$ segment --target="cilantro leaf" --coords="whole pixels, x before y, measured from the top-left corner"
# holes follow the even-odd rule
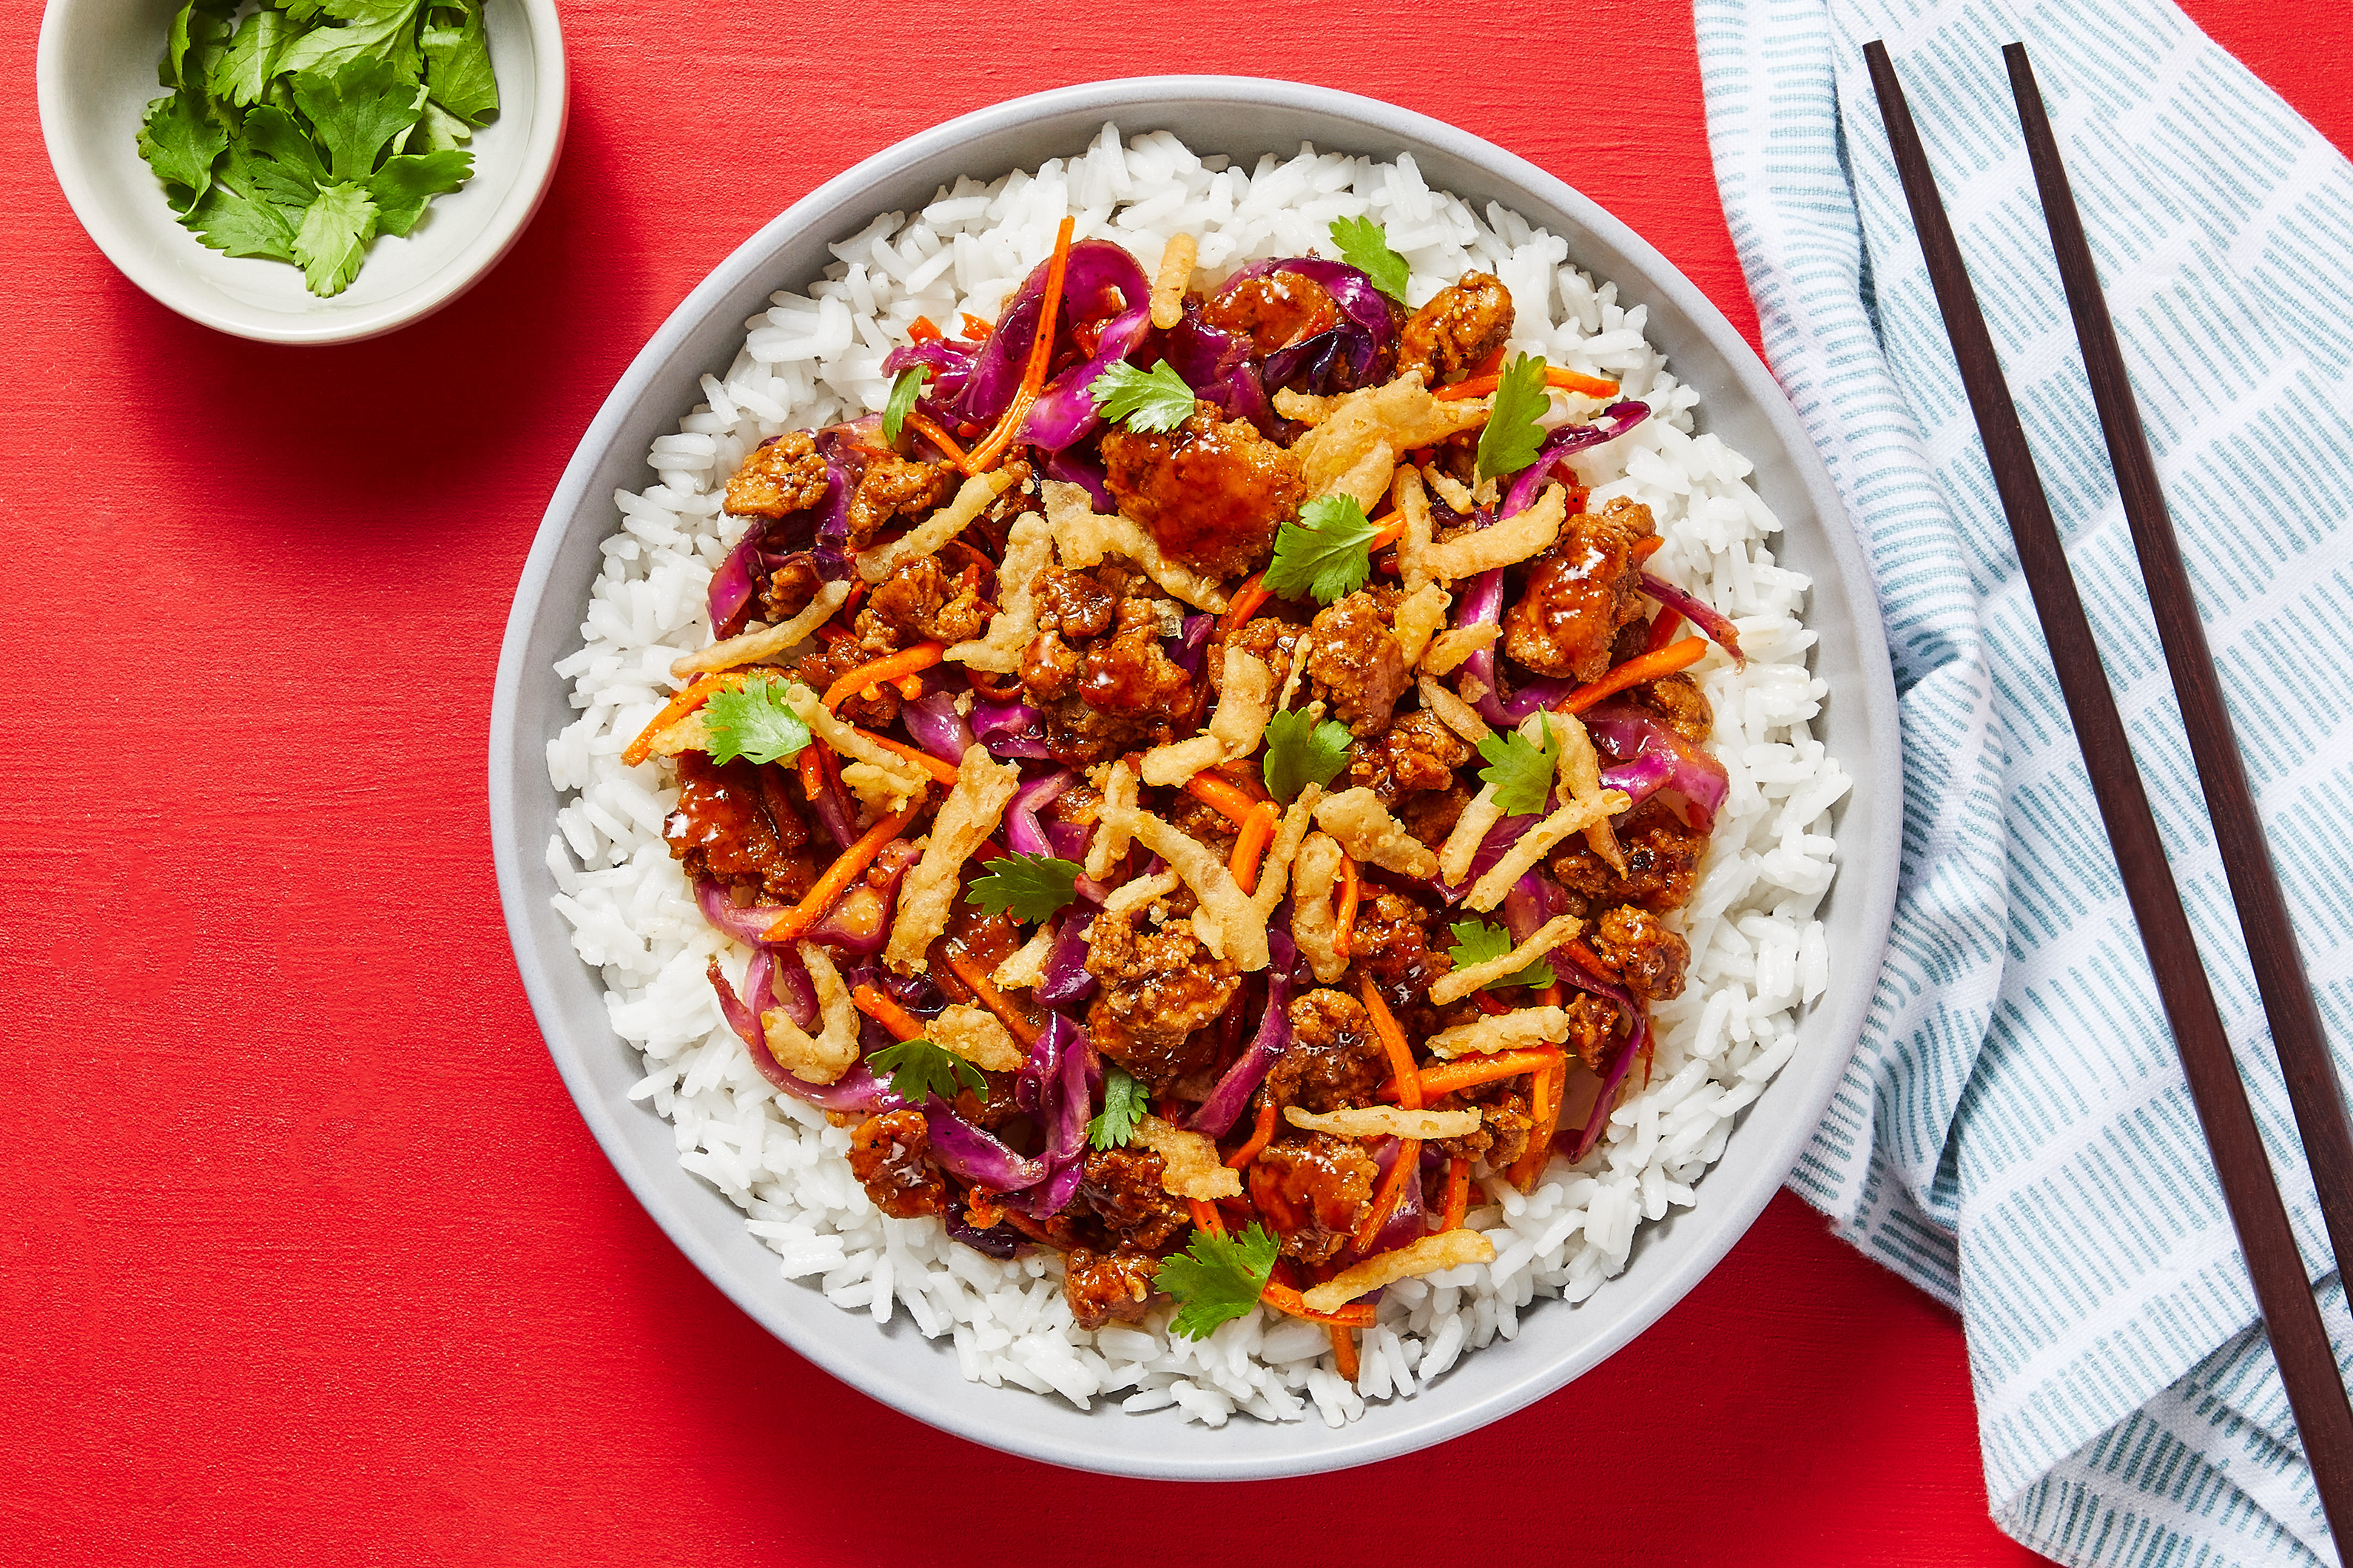
[[[1118,1066],[1105,1062],[1104,1110],[1090,1121],[1087,1131],[1092,1146],[1099,1152],[1127,1144],[1132,1139],[1135,1123],[1146,1110],[1146,1092],[1140,1083]]]
[[[1108,421],[1124,421],[1131,430],[1156,433],[1174,430],[1183,425],[1195,410],[1195,392],[1165,358],[1149,374],[1124,362],[1114,363],[1088,384],[1088,394],[1099,414]]]
[[[162,180],[190,192],[187,202],[173,204],[184,211],[195,205],[211,184],[213,165],[229,142],[227,129],[206,113],[198,92],[185,88],[153,102],[137,135],[138,150]]]
[[[1268,792],[1287,805],[1308,784],[1327,785],[1346,765],[1352,736],[1347,725],[1329,720],[1317,722],[1305,710],[1287,710],[1273,713],[1265,729],[1266,750],[1261,772]]]
[[[888,1075],[891,1089],[912,1104],[920,1104],[934,1094],[944,1101],[953,1102],[963,1087],[977,1094],[987,1094],[987,1081],[977,1068],[925,1038],[918,1037],[878,1049],[865,1058],[871,1071]]]
[[[984,862],[985,876],[972,881],[966,899],[990,913],[1008,911],[1018,920],[1034,922],[1045,920],[1074,900],[1081,867],[1072,861],[1052,857],[1016,852],[1009,858]]]
[[[499,109],[500,100],[485,37],[482,12],[474,0],[436,0],[427,12],[420,40],[426,62],[425,76],[432,99],[459,121],[478,125]],[[455,9],[463,20],[454,26],[437,20],[446,11]]]
[[[1368,217],[1334,219],[1328,230],[1343,261],[1365,273],[1378,289],[1401,304],[1405,303],[1409,279],[1409,267],[1404,258],[1388,246],[1384,227]]]
[[[895,445],[902,432],[906,416],[914,407],[924,383],[934,374],[934,367],[928,364],[917,364],[901,373],[894,382],[882,416],[882,430],[887,441]]]
[[[302,216],[222,180],[216,182],[180,221],[203,245],[232,256],[256,257],[295,263],[293,246]]]
[[[1501,374],[1489,416],[1477,445],[1477,474],[1482,479],[1516,473],[1535,460],[1546,435],[1537,421],[1549,408],[1544,360],[1525,353],[1515,356]]]
[[[166,87],[201,86],[207,77],[214,52],[229,36],[231,25],[229,18],[237,7],[237,0],[191,0],[174,15],[168,32],[165,57],[159,68],[159,85]],[[189,69],[191,54],[195,56],[195,69]]]
[[[231,144],[228,158],[218,178],[244,194],[290,210],[295,223],[330,177],[309,134],[290,113],[275,105],[262,104],[247,113],[240,134]]]
[[[366,181],[367,188],[379,205],[379,231],[395,236],[406,236],[414,226],[430,196],[457,190],[471,174],[471,153],[459,150],[393,155]]]
[[[318,139],[328,152],[334,178],[346,182],[366,181],[388,143],[415,123],[421,111],[414,84],[404,84],[388,63],[381,59],[358,59],[332,73],[303,71],[294,76],[294,92],[298,105],[315,128]]]
[[[1302,505],[1298,519],[1280,524],[1271,561],[1261,578],[1265,589],[1288,600],[1310,596],[1326,605],[1360,587],[1370,574],[1370,542],[1377,531],[1352,496],[1330,494]]]
[[[1219,1325],[1247,1313],[1257,1302],[1270,1279],[1278,1247],[1277,1238],[1261,1225],[1254,1222],[1240,1237],[1219,1237],[1197,1229],[1186,1249],[1161,1261],[1153,1283],[1180,1301],[1172,1327],[1176,1332],[1195,1340],[1207,1339]]]
[[[422,138],[422,151],[428,153],[454,150],[471,139],[471,131],[468,125],[428,99],[421,118],[411,132],[412,140]]]
[[[362,185],[340,182],[323,187],[305,213],[292,245],[295,259],[301,265],[310,292],[322,298],[334,296],[347,287],[361,267],[366,247],[376,232],[377,207]]]
[[[1542,813],[1557,765],[1563,742],[1548,722],[1545,725],[1546,745],[1541,749],[1516,732],[1487,735],[1477,742],[1478,752],[1490,765],[1479,771],[1480,780],[1494,787],[1494,804],[1508,815],[1517,816]]]
[[[424,0],[325,0],[321,8],[345,26],[320,26],[294,39],[280,58],[279,68],[281,72],[332,74],[352,62],[374,58],[390,67],[396,76],[412,84],[420,77],[423,60],[417,46],[416,19]]]
[[[275,74],[277,61],[290,37],[283,15],[266,6],[251,14],[238,28],[229,47],[212,60],[206,83],[212,94],[241,109],[258,102]]]
[[[1514,944],[1504,928],[1474,920],[1450,925],[1454,940],[1450,954],[1457,970],[1505,956]],[[1557,979],[1547,960],[1539,959],[1516,973],[1488,983],[1484,989],[1515,986],[1547,986]]]
[[[806,724],[785,700],[789,683],[763,677],[734,689],[714,692],[702,708],[712,762],[722,764],[742,756],[762,765],[792,758],[810,743],[811,735]]]

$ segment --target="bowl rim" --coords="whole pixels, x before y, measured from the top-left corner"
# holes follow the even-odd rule
[[[1211,75],[1108,78],[1008,100],[950,120],[878,152],[810,191],[744,240],[684,298],[625,370],[583,436],[554,492],[521,574],[500,657],[491,715],[489,802],[493,854],[511,942],[543,1039],[591,1131],[640,1205],[705,1277],[778,1340],[855,1389],[936,1428],[1019,1457],[1098,1473],[1176,1480],[1261,1479],[1343,1468],[1408,1454],[1478,1429],[1549,1394],[1623,1348],[1676,1304],[1746,1233],[1793,1167],[1838,1087],[1866,1014],[1892,921],[1901,826],[1896,701],[1877,602],[1862,547],[1821,459],[1769,371],[1720,310],[1662,254],[1593,201],[1528,161],[1445,122],[1372,98],[1277,79]],[[1101,1447],[1026,1429],[1022,1421],[970,1419],[924,1385],[885,1384],[863,1353],[848,1353],[796,1327],[683,1215],[680,1184],[702,1184],[673,1162],[640,1162],[562,1022],[555,996],[560,981],[529,924],[527,877],[544,846],[519,844],[519,702],[530,641],[570,520],[580,510],[598,468],[648,387],[712,310],[763,268],[787,237],[859,192],[974,140],[1016,132],[1029,121],[1082,110],[1117,121],[1175,100],[1278,107],[1415,141],[1537,193],[1634,265],[1645,287],[1672,300],[1725,362],[1788,456],[1839,570],[1836,588],[1817,580],[1810,619],[1841,615],[1853,636],[1860,689],[1839,696],[1864,710],[1863,728],[1889,742],[1862,760],[1849,798],[1873,797],[1867,837],[1841,828],[1840,889],[1858,902],[1865,942],[1841,955],[1860,975],[1836,1011],[1808,1014],[1809,1052],[1836,1057],[1810,1085],[1776,1079],[1777,1092],[1800,1097],[1777,1141],[1745,1145],[1747,1153],[1777,1174],[1715,1195],[1701,1242],[1632,1287],[1618,1321],[1531,1375],[1474,1394],[1445,1410],[1417,1398],[1425,1414],[1366,1432],[1370,1420],[1316,1434],[1318,1442],[1249,1460]],[[880,1347],[883,1331],[861,1324]],[[580,970],[567,947],[561,964]]]
[[[227,302],[208,290],[190,288],[175,271],[112,224],[64,109],[63,58],[75,0],[47,0],[37,39],[35,71],[39,123],[53,174],[84,233],[114,267],[150,297],[187,319],[227,334],[257,342],[300,345],[324,345],[357,342],[388,333],[433,314],[459,298],[491,271],[515,244],[545,198],[568,126],[568,74],[562,28],[554,0],[518,0],[528,20],[533,47],[533,107],[516,180],[482,229],[419,283],[388,299],[297,318]]]

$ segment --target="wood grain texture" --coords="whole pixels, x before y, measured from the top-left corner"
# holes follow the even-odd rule
[[[851,162],[937,120],[1024,90],[1106,75],[1208,68],[1297,77],[1385,97],[1499,141],[1593,195],[1662,248],[1753,335],[1754,322],[1711,183],[1688,15],[1678,5],[1480,4],[1447,12],[1451,37],[1399,0],[1314,12],[1110,3],[1074,16],[1029,0],[918,9],[597,4],[568,6],[572,132],[548,204],[499,271],[441,316],[378,342],[307,352],[242,343],[180,321],[117,276],[77,227],[47,168],[31,98],[37,6],[0,16],[1,526],[12,555],[0,648],[16,693],[0,710],[9,787],[0,834],[0,1072],[11,1091],[0,1176],[0,1559],[55,1563],[322,1562],[818,1563],[915,1559],[1084,1561],[1131,1531],[1178,1563],[1292,1540],[1356,1563],[1460,1554],[1463,1526],[1399,1491],[1506,1511],[1582,1562],[1985,1563],[2031,1561],[1988,1524],[1957,1321],[1826,1235],[1818,1217],[1784,1197],[1703,1287],[1628,1352],[1539,1407],[1427,1456],[1325,1478],[1213,1490],[1069,1477],[942,1436],[846,1389],[772,1341],[703,1282],[637,1207],[584,1130],[547,1059],[513,974],[491,875],[482,780],[489,688],[509,595],[547,494],[613,378],[702,275],[775,211]],[[2263,68],[2342,143],[2351,23],[2332,11]],[[1019,1536],[976,1531],[1035,1496],[1050,1501]],[[2252,5],[2210,0],[2209,13],[2263,43]]]

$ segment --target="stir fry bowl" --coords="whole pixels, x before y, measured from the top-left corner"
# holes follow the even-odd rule
[[[1026,97],[955,120],[882,152],[824,184],[754,234],[686,299],[622,375],[564,473],[522,574],[504,641],[491,712],[490,796],[497,874],[519,969],[552,1055],[592,1131],[648,1211],[712,1282],[786,1343],[852,1385],[913,1416],[990,1447],[1081,1469],[1178,1479],[1250,1479],[1333,1469],[1404,1454],[1476,1429],[1554,1391],[1625,1346],[1680,1300],[1746,1230],[1792,1166],[1831,1096],[1862,1025],[1890,923],[1897,862],[1900,787],[1894,696],[1875,602],[1861,552],[1828,478],[1771,375],[1719,311],[1662,256],[1594,203],[1530,163],[1449,125],[1374,100],[1310,86],[1238,77],[1162,77],[1105,81]],[[918,208],[961,174],[985,178],[1082,151],[1108,120],[1128,133],[1166,128],[1202,153],[1289,155],[1302,143],[1388,159],[1410,151],[1430,186],[1501,203],[1567,238],[1571,260],[1649,309],[1649,333],[1703,398],[1700,421],[1757,463],[1751,481],[1785,523],[1778,559],[1811,577],[1816,673],[1831,689],[1816,732],[1854,781],[1836,816],[1839,879],[1821,910],[1833,968],[1829,989],[1801,1019],[1799,1051],[1744,1118],[1691,1209],[1642,1229],[1626,1269],[1580,1305],[1542,1300],[1525,1310],[1517,1336],[1474,1352],[1418,1397],[1375,1405],[1345,1428],[1235,1419],[1213,1431],[1163,1411],[1130,1416],[1106,1397],[1084,1413],[1059,1398],[965,1382],[948,1340],[925,1341],[901,1314],[887,1326],[830,1305],[812,1283],[789,1281],[725,1196],[680,1166],[671,1129],[649,1107],[626,1098],[643,1068],[608,1025],[599,974],[575,956],[544,861],[558,805],[546,773],[545,745],[573,716],[554,664],[574,649],[617,489],[642,485],[647,447],[700,400],[700,377],[723,373],[772,289],[807,286],[831,259],[824,247],[860,230],[877,212]]]

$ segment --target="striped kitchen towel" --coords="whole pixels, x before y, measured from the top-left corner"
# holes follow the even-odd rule
[[[1836,479],[1875,574],[1900,700],[1905,777],[1904,857],[1893,940],[1860,1051],[1791,1184],[1865,1251],[1958,1309],[1965,1324],[1993,1516],[2007,1532],[2073,1563],[2335,1563],[2292,1421],[1938,314],[1860,51],[1883,37],[1905,83],[2042,472],[2298,1235],[2316,1278],[2332,1265],[2135,562],[1998,51],[2026,42],[2073,180],[2340,1071],[2353,1068],[2353,169],[2325,140],[2165,0],[1695,0],[1711,143],[1727,216],[1760,314],[1767,356]],[[2341,1363],[2353,1373],[2353,1323],[2333,1271],[2322,1294]]]

